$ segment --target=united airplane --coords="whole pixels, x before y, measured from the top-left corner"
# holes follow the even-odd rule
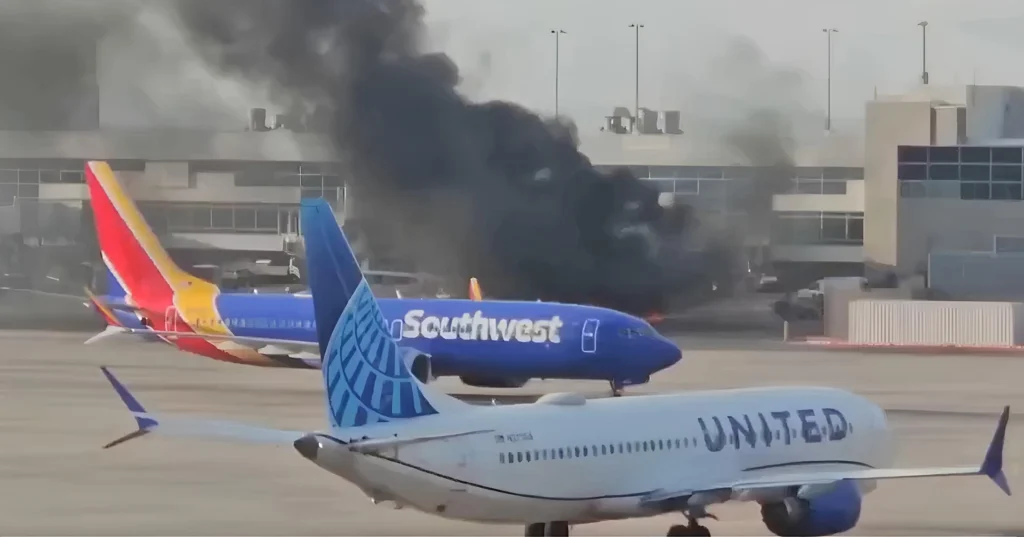
[[[710,536],[703,523],[712,505],[732,501],[757,503],[766,529],[779,536],[826,536],[846,531],[858,524],[864,495],[875,489],[879,481],[944,476],[988,476],[1008,495],[1010,491],[1002,466],[1009,407],[1004,409],[983,461],[977,466],[905,468],[891,467],[891,433],[884,410],[864,398],[842,390],[820,387],[773,387],[587,400],[576,394],[549,394],[530,404],[472,406],[422,384],[410,371],[411,352],[390,336],[385,314],[368,286],[336,223],[325,222],[331,210],[325,203],[304,203],[302,215],[311,267],[309,276],[316,316],[329,427],[317,432],[271,429],[226,422],[151,415],[107,369],[102,370],[136,420],[138,430],[107,445],[112,446],[151,432],[229,439],[255,443],[292,445],[303,458],[357,486],[375,503],[383,501],[443,517],[474,522],[525,525],[527,536],[567,536],[574,525],[679,512],[682,522],[668,529],[669,536]]]
[[[651,375],[680,361],[682,351],[642,319],[606,308],[543,302],[442,299],[381,299],[380,304],[391,336],[422,354],[413,370],[422,381],[443,376],[459,376],[465,384],[489,387],[519,387],[532,378],[557,379],[590,379],[608,381],[617,396],[626,385],[647,383]],[[92,300],[112,325],[107,332],[155,335],[189,352],[229,362],[272,367],[319,368],[321,364],[316,341],[316,321],[309,293],[224,293],[214,284],[194,276],[175,265],[106,162],[88,162],[86,174],[102,257],[114,280],[111,286],[118,291],[111,301]],[[308,262],[310,271],[318,269]]]

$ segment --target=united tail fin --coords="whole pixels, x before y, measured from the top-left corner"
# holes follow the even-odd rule
[[[482,291],[478,279],[475,277],[471,277],[469,281],[469,298],[474,301],[479,301],[483,300]]]
[[[377,423],[421,417],[464,408],[469,405],[445,394],[434,392],[419,382],[410,371],[407,361],[412,350],[401,348],[391,336],[380,308],[341,229],[329,204],[321,199],[302,201],[301,220],[307,258],[309,286],[312,296],[326,395],[328,416],[332,427],[357,427]]]
[[[213,285],[191,275],[176,265],[161,244],[132,199],[118,180],[108,163],[101,161],[88,161],[85,168],[86,181],[89,189],[99,245],[104,262],[110,272],[110,282],[117,284],[114,288],[137,300],[141,298],[159,301],[161,305],[170,306],[175,292],[197,284]]]

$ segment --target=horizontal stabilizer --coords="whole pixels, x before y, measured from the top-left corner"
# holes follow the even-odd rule
[[[288,354],[306,352],[318,353],[318,344],[311,342],[270,338],[244,337],[231,334],[201,334],[190,332],[168,331],[142,329],[124,328],[122,332],[141,335],[153,335],[167,338],[172,340],[177,339],[201,339],[217,343],[217,342],[232,343],[244,346],[248,348],[260,349],[270,346],[281,352],[273,352],[267,354]]]
[[[231,421],[206,420],[154,415],[149,413],[117,378],[105,367],[101,367],[102,372],[135,419],[138,429],[107,444],[104,448],[109,448],[153,432],[166,435],[195,437],[236,441],[253,444],[289,445],[306,434],[304,432],[257,427]]]
[[[108,325],[103,331],[87,339],[84,343],[87,345],[95,343],[99,341],[104,340],[121,335],[132,333],[132,330],[120,326]],[[148,331],[139,331],[143,333]]]

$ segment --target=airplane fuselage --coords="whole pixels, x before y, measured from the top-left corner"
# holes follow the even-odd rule
[[[404,446],[391,453],[367,455],[352,453],[344,444],[363,437],[416,436],[451,432],[456,425],[442,415],[316,434],[320,444],[314,463],[356,484],[372,497],[446,517],[492,523],[528,523],[538,520],[562,520],[578,523],[662,514],[667,508],[640,505],[649,492],[745,480],[764,472],[883,467],[891,463],[890,436],[883,410],[859,396],[830,388],[784,388],[730,390],[593,400],[574,405],[543,403],[484,408],[457,416],[459,429],[495,431],[437,442]],[[874,482],[860,482],[857,494],[873,491]],[[770,490],[746,500],[772,501]]]
[[[432,375],[496,379],[560,378],[614,380],[624,385],[645,383],[650,375],[679,361],[680,349],[652,329],[644,320],[605,308],[554,303],[515,301],[477,301],[454,299],[378,299],[393,337],[401,344],[431,356]],[[230,333],[241,338],[263,338],[314,343],[317,336],[311,297],[301,295],[224,293],[206,300],[176,298],[176,306],[166,310],[162,325],[167,330],[188,330],[218,334]],[[319,368],[319,357],[292,358],[282,354],[272,358],[263,353],[252,356],[261,365]],[[185,350],[206,355],[217,351],[205,342],[180,339],[174,342]],[[120,319],[125,325],[133,319]]]

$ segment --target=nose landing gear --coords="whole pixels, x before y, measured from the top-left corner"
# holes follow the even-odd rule
[[[609,381],[611,390],[611,397],[619,397],[623,395],[624,385],[614,380]]]

